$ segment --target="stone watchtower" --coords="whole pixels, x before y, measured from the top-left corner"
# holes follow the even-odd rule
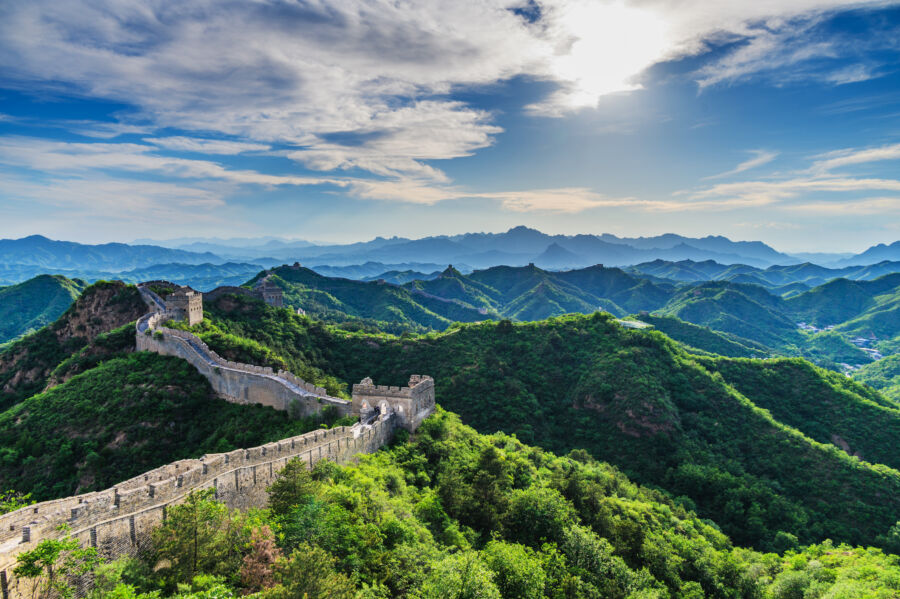
[[[433,413],[435,406],[435,397],[434,382],[431,376],[424,375],[412,375],[409,380],[408,386],[404,387],[374,385],[372,379],[367,377],[358,384],[353,384],[352,395],[352,410],[354,414],[360,414],[364,419],[367,414],[372,414],[377,409],[383,411],[384,406],[392,409],[398,418],[401,425],[408,430],[414,431],[425,418]]]
[[[203,321],[203,316],[202,293],[193,290],[189,287],[180,287],[180,288],[168,295],[165,299],[166,316],[172,320],[187,321],[189,326],[192,326]]]
[[[276,307],[283,307],[283,292],[281,288],[266,277],[258,281],[254,287],[253,294],[267,304]]]

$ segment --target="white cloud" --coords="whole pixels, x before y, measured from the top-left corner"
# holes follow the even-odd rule
[[[145,138],[144,141],[169,150],[183,151],[208,154],[234,155],[249,152],[270,150],[270,145],[235,141],[203,139],[180,136],[158,138]]]
[[[852,200],[843,199],[831,202],[823,201],[817,201],[785,206],[786,210],[817,215],[840,216],[883,215],[900,213],[900,197],[877,197]]]
[[[154,173],[183,179],[218,180],[241,185],[245,184],[269,186],[288,185],[298,186],[343,183],[331,178],[307,177],[284,175],[271,175],[250,170],[229,169],[213,161],[154,155],[155,146],[131,143],[86,143],[62,142],[29,137],[13,136],[0,139],[0,164],[17,167],[22,167],[39,172],[58,174],[95,174],[107,171],[124,171],[128,173]]]
[[[870,148],[857,148],[837,150],[816,156],[817,160],[813,164],[810,170],[817,173],[827,173],[837,168],[879,161],[900,159],[900,144],[890,144],[885,146]]]
[[[763,150],[750,150],[749,152],[753,157],[740,163],[734,168],[728,171],[707,177],[704,179],[711,179],[728,177],[769,163],[777,157],[779,153]]]

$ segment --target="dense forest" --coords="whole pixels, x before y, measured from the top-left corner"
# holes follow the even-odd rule
[[[246,298],[231,298],[208,305],[207,320],[196,331],[223,356],[248,339],[271,353],[260,364],[288,364],[312,375],[328,373],[325,382],[356,381],[368,375],[381,384],[402,384],[411,371],[434,375],[439,403],[482,432],[501,430],[560,454],[578,448],[618,466],[638,482],[661,487],[722,527],[736,542],[770,550],[779,532],[790,533],[806,544],[828,538],[855,543],[884,544],[900,510],[900,472],[878,460],[896,464],[898,405],[867,388],[807,364],[807,377],[790,376],[792,396],[805,410],[783,414],[766,402],[779,394],[784,381],[766,374],[770,361],[750,360],[740,362],[753,389],[744,393],[727,379],[734,367],[722,358],[694,356],[656,331],[626,330],[607,314],[562,317],[531,323],[499,322],[457,326],[445,333],[406,338],[345,332]],[[867,462],[849,454],[860,452]]]
[[[310,473],[302,462],[291,462],[273,483],[267,509],[233,513],[201,491],[169,511],[165,523],[153,532],[151,548],[138,557],[101,565],[90,549],[79,549],[66,540],[48,542],[20,558],[20,572],[49,587],[51,579],[39,556],[56,549],[56,565],[93,573],[95,599],[225,599],[244,595],[261,599],[410,598],[520,599],[657,598],[699,599],[892,598],[900,591],[900,559],[876,549],[856,548],[827,541],[800,549],[791,535],[780,535],[781,552],[765,554],[735,546],[715,527],[660,492],[635,485],[613,467],[594,461],[582,450],[560,458],[503,434],[479,435],[452,414],[439,410],[409,440],[402,436],[392,447],[343,468],[322,460]],[[56,587],[65,591],[67,583],[56,571]]]

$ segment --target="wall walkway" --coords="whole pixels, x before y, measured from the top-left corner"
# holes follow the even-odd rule
[[[106,490],[40,503],[0,516],[0,593],[3,599],[18,599],[30,596],[32,588],[29,580],[17,580],[12,574],[18,553],[34,548],[42,539],[60,538],[59,525],[67,524],[71,534],[84,545],[96,547],[102,556],[110,559],[135,554],[149,542],[151,530],[165,521],[167,507],[179,503],[193,491],[214,487],[216,498],[232,508],[264,507],[266,503],[266,489],[289,460],[297,458],[312,466],[324,457],[341,464],[349,463],[357,454],[374,452],[392,438],[397,428],[393,413],[380,416],[371,423],[316,431],[249,449],[239,449],[225,454],[209,454],[197,459],[181,460],[150,471]]]
[[[217,394],[228,401],[245,404],[257,403],[281,410],[295,409],[300,416],[310,416],[320,411],[326,406],[331,406],[341,416],[351,414],[352,404],[346,400],[329,396],[325,389],[306,382],[287,371],[274,372],[272,368],[234,362],[221,357],[196,336],[188,332],[160,326],[165,319],[164,304],[155,293],[144,287],[139,287],[142,295],[152,311],[136,322],[136,347],[138,351],[144,350],[184,358],[206,377]]]

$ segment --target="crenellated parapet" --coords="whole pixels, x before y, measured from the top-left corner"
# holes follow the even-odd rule
[[[155,469],[105,490],[41,503],[25,507],[0,517],[0,595],[7,599],[30,596],[31,588],[28,580],[16,580],[12,573],[18,553],[32,549],[42,540],[61,537],[60,525],[67,525],[71,534],[85,546],[95,546],[102,556],[110,559],[138,553],[148,542],[151,530],[164,522],[167,507],[181,502],[190,492],[210,488],[215,489],[215,497],[232,508],[265,507],[268,489],[280,470],[292,459],[301,459],[310,467],[325,457],[340,464],[349,463],[357,454],[374,452],[391,440],[398,424],[392,414],[386,413],[366,424],[316,431],[251,448],[177,461]]]

